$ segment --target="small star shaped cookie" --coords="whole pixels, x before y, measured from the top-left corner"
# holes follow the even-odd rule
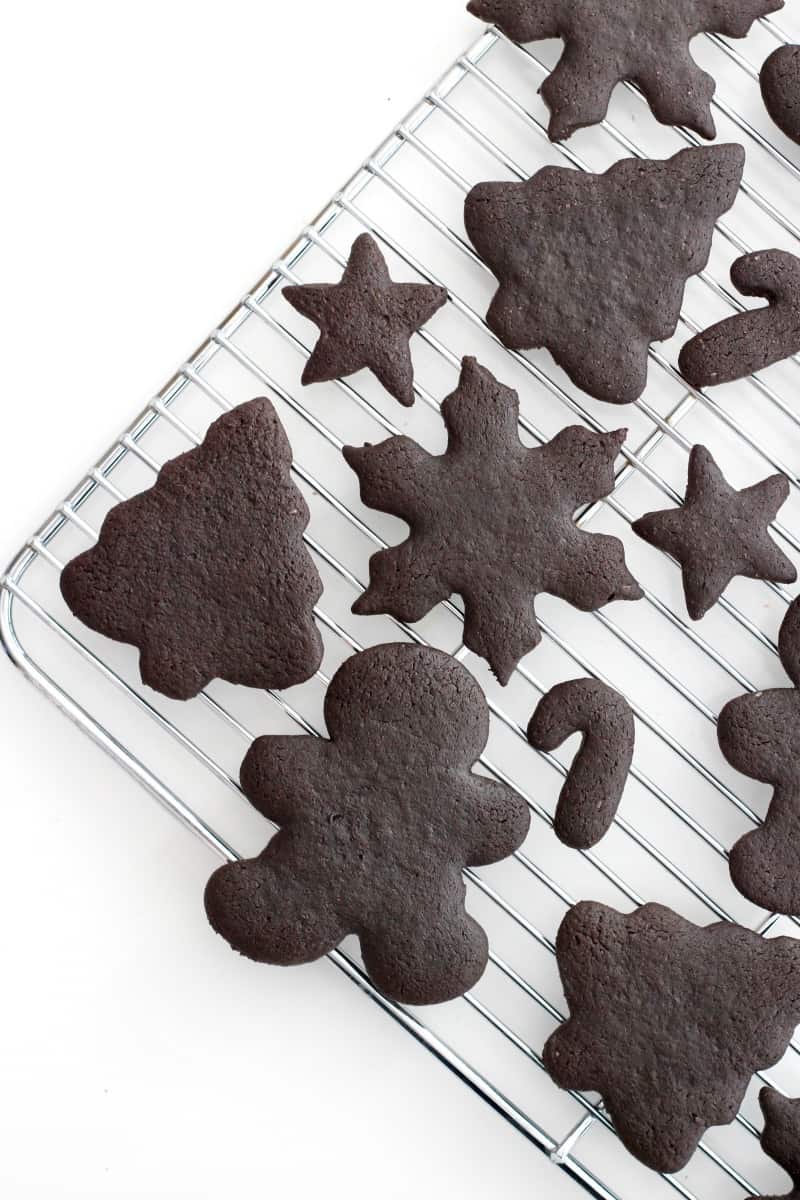
[[[321,335],[303,372],[302,381],[304,385],[346,377],[364,368],[370,369],[390,394],[406,407],[414,404],[413,369],[409,344],[412,334],[428,321],[447,300],[446,289],[431,285],[393,282],[378,244],[369,234],[362,234],[353,244],[347,266],[340,284],[301,285],[285,287],[283,294],[296,310],[319,326]]]
[[[683,507],[647,513],[632,524],[633,530],[646,541],[674,557],[681,566],[687,609],[691,618],[697,621],[717,602],[732,579],[738,576],[791,584],[798,578],[794,566],[769,536],[768,527],[789,495],[789,482],[783,475],[776,474],[740,491],[733,488],[725,479],[710,452],[703,445],[695,445],[690,454],[687,490]]]

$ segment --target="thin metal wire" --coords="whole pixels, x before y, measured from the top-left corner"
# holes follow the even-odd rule
[[[496,45],[510,45],[544,71],[529,49],[516,46],[489,30],[452,67],[299,239],[190,359],[21,550],[0,588],[0,634],[12,660],[165,806],[222,858],[235,861],[238,853],[136,754],[109,731],[102,713],[88,711],[31,654],[16,633],[15,611],[26,611],[224,787],[241,799],[239,784],[205,744],[192,737],[25,586],[26,575],[37,562],[45,563],[55,578],[63,563],[52,547],[67,526],[94,540],[97,532],[80,510],[101,490],[117,503],[126,493],[111,477],[129,457],[156,473],[161,464],[142,444],[152,429],[164,424],[195,446],[201,437],[173,407],[192,387],[223,411],[234,403],[206,376],[216,362],[230,357],[337,452],[343,443],[333,430],[236,341],[249,321],[259,322],[302,358],[311,348],[268,304],[286,280],[296,281],[304,257],[316,248],[341,265],[343,257],[329,236],[344,216],[371,230],[423,279],[437,278],[408,247],[373,220],[359,198],[382,186],[407,205],[471,266],[485,270],[469,244],[452,225],[399,180],[389,168],[404,146],[463,193],[470,185],[467,179],[422,136],[427,122],[436,115],[456,126],[516,177],[525,177],[521,167],[451,101],[460,84],[471,79],[544,137],[543,125],[480,66]],[[331,960],[378,1004],[592,1194],[606,1200],[620,1200],[612,1184],[580,1160],[587,1132],[597,1125],[612,1129],[605,1110],[577,1092],[571,1095],[585,1113],[559,1138],[422,1020],[382,998],[353,958],[337,950]],[[688,388],[662,352],[651,350],[654,365],[682,386],[682,395],[665,418],[643,399],[636,406],[651,427],[637,448],[625,447],[613,495],[578,513],[578,523],[587,524],[604,507],[626,523],[632,516],[616,495],[627,479],[642,476],[677,504],[681,497],[650,463],[665,438],[686,452],[692,444],[678,426],[698,403],[800,489],[800,479],[712,398]],[[616,829],[681,888],[721,920],[731,916],[716,898],[640,828],[618,813]],[[667,664],[602,611],[593,616],[611,636],[706,721],[715,722],[714,710]],[[639,722],[705,784],[753,823],[759,822],[751,807],[641,704],[632,703]],[[725,844],[635,762],[631,775],[644,792],[717,858],[726,859]],[[755,689],[741,669],[652,591],[646,591],[646,604],[744,690]],[[552,956],[553,939],[476,870],[466,872],[470,884],[503,918]],[[374,546],[385,546],[383,539],[306,465],[296,460],[292,468],[299,482]],[[540,1053],[478,994],[469,993],[463,1003],[483,1024],[542,1072]],[[491,969],[555,1023],[563,1018],[559,1008],[492,946]],[[513,354],[518,365],[592,429],[605,428],[586,406],[526,355]],[[565,907],[574,902],[569,890],[524,851],[517,851],[513,865]],[[798,167],[718,96],[714,105],[794,179],[800,178]],[[352,380],[335,383],[346,400],[391,436],[401,430]],[[350,589],[360,592],[364,582],[315,535],[313,524],[305,537],[310,550]],[[585,863],[631,904],[641,903],[640,891],[596,852],[583,852]],[[197,699],[214,719],[245,745],[255,733],[208,690]],[[541,827],[552,828],[550,811],[489,755],[481,757],[482,769],[520,791]],[[724,597],[721,605],[737,629],[774,654],[776,645],[750,618]],[[590,660],[545,621],[544,636],[583,671],[605,678]],[[703,1142],[701,1152],[726,1178],[751,1195],[757,1191],[730,1160]],[[743,190],[763,212],[793,236],[800,236],[793,222],[746,179]],[[326,608],[324,597],[316,618],[347,652],[358,651],[359,643]],[[283,695],[270,691],[270,701],[304,733],[319,735],[318,727]],[[451,304],[473,327],[499,347],[480,314],[449,285]],[[450,368],[458,368],[458,355],[432,331],[423,328],[419,339]],[[797,426],[800,416],[768,384],[752,379],[756,392]],[[513,714],[490,698],[490,708],[496,724],[524,743],[526,733]],[[738,312],[743,307],[738,297],[706,270],[701,277],[716,297]],[[724,39],[710,40],[752,79],[756,68]],[[602,126],[631,155],[646,153],[607,121]],[[545,683],[523,664],[516,675],[539,696]],[[440,409],[436,395],[417,381],[415,393],[434,413]],[[667,1184],[688,1200],[700,1200],[681,1178],[666,1177]],[[726,224],[718,229],[740,253],[748,244]],[[520,424],[537,443],[548,439],[526,414]],[[568,770],[553,753],[541,758],[561,780]],[[778,522],[774,532],[800,551],[800,538]],[[761,24],[779,43],[788,40],[778,26],[766,18]],[[392,620],[403,636],[424,643],[419,631]],[[742,1113],[736,1123],[752,1138],[758,1131]],[[586,165],[563,145],[560,152],[579,170]],[[769,913],[758,929],[769,932],[778,918]],[[446,610],[461,621],[459,606],[447,601]],[[789,593],[776,586],[772,591],[785,603]],[[693,134],[678,131],[687,144],[697,144]],[[684,314],[684,324],[694,332],[699,326]],[[462,644],[454,653],[462,659],[468,652]]]

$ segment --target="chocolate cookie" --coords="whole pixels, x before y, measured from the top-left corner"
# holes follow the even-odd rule
[[[787,137],[800,145],[800,45],[786,45],[778,48],[765,60],[760,73],[760,84],[763,99],[768,112],[775,123]]]
[[[609,686],[594,678],[572,680],[556,685],[542,697],[528,725],[528,740],[538,750],[553,751],[575,732],[583,732],[583,740],[560,794],[554,821],[554,832],[565,845],[578,849],[589,849],[604,836],[612,822],[620,801],[632,760],[635,737],[633,714],[625,698]]]
[[[686,1165],[708,1127],[733,1121],[753,1073],[777,1062],[783,1056],[800,1016],[800,943],[789,937],[769,939],[726,921],[700,928],[659,904],[647,904],[626,915],[598,903],[583,901],[569,911],[558,932],[555,950],[571,1017],[550,1036],[544,1048],[544,1064],[559,1087],[600,1092],[624,1146],[649,1167],[672,1174]]]
[[[61,592],[74,615],[103,635],[139,647],[142,680],[173,699],[191,699],[215,677],[256,688],[283,688],[307,680],[321,664],[322,645],[312,611],[322,591],[321,580],[301,537],[310,517],[305,501],[290,478],[291,448],[274,409],[267,399],[255,399],[226,413],[211,425],[202,445],[164,464],[153,487],[114,507],[105,518],[97,544],[68,564],[61,574]]]
[[[325,716],[331,741],[305,736],[267,736],[255,740],[241,767],[241,784],[252,805],[282,827],[258,858],[223,866],[210,878],[204,899],[210,924],[241,953],[258,961],[286,965],[313,961],[331,950],[348,934],[358,933],[365,967],[375,984],[390,998],[406,1004],[433,1004],[454,998],[473,986],[486,968],[488,949],[485,932],[466,911],[463,866],[491,864],[511,854],[526,837],[531,814],[521,797],[507,786],[470,772],[487,741],[490,719],[485,698],[473,676],[453,658],[429,647],[401,644],[374,647],[347,660],[334,676],[325,698]]]
[[[771,785],[774,791],[763,826],[741,837],[730,853],[730,873],[736,887],[751,901],[771,911],[800,916],[800,757],[797,752],[797,734],[800,724],[800,599],[795,599],[789,607],[780,630],[779,647],[781,661],[793,685],[741,696],[727,703],[718,717],[718,739],[721,750],[730,764],[749,777]]]
[[[800,1100],[788,1098],[772,1087],[763,1087],[759,1094],[759,1101],[764,1117],[764,1126],[760,1142],[766,1154],[781,1166],[791,1176],[792,1190],[780,1197],[765,1198],[765,1200],[800,1200]]]
[[[713,325],[688,341],[681,350],[679,364],[682,374],[693,387],[702,388],[736,380],[763,369],[800,351],[800,260],[787,252],[775,249],[747,254],[735,261],[731,269],[731,278],[737,289],[745,295],[764,297],[770,302],[767,307],[734,315]]]
[[[624,79],[639,86],[657,120],[665,124],[686,126],[709,140],[716,135],[710,105],[716,82],[696,65],[688,45],[697,34],[707,31],[738,39],[746,35],[755,19],[783,8],[783,0],[470,0],[467,10],[483,20],[497,24],[511,39],[524,43],[560,36],[566,45],[559,63],[539,89],[551,113],[549,132],[552,140],[566,139],[577,130],[604,120],[613,90]]]
[[[518,394],[501,384],[473,358],[464,358],[459,387],[441,404],[448,433],[448,449],[442,456],[432,456],[408,437],[393,437],[377,446],[345,447],[344,456],[359,476],[363,503],[407,520],[412,532],[402,545],[375,553],[370,562],[370,586],[352,608],[359,614],[389,613],[406,622],[415,622],[456,591],[465,602],[464,643],[487,660],[501,684],[507,683],[518,661],[542,639],[534,610],[534,597],[541,592],[552,593],[589,612],[615,599],[639,599],[643,593],[626,568],[622,543],[614,537],[580,531],[572,517],[579,506],[609,494],[614,486],[613,464],[627,431],[597,435],[580,426],[564,429],[546,446],[527,450],[518,437]]]
[[[321,335],[302,375],[304,385],[349,376],[364,368],[370,369],[390,394],[407,407],[414,404],[413,371],[409,342],[411,337],[447,300],[446,289],[435,286],[393,282],[378,244],[369,234],[362,234],[355,241],[340,284],[286,286],[282,293],[295,309],[319,327]]]
[[[545,347],[578,387],[600,400],[628,404],[639,397],[647,382],[647,354],[650,343],[671,337],[677,326],[686,279],[706,267],[715,220],[733,204],[742,174],[745,151],[736,144],[682,150],[667,161],[621,160],[600,176],[547,165],[526,182],[480,183],[469,192],[465,206],[465,225],[473,245],[501,284],[487,313],[487,323],[507,347],[518,350]]]
[[[635,533],[677,560],[681,568],[687,610],[692,620],[698,620],[717,602],[732,579],[737,576],[787,583],[795,582],[797,575],[794,566],[769,536],[768,527],[789,495],[789,481],[778,473],[738,492],[727,482],[708,449],[696,444],[690,452],[686,496],[682,507],[648,513],[631,524]]]

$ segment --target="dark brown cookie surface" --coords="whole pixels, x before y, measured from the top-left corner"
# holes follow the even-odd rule
[[[526,803],[510,788],[470,772],[490,732],[488,706],[476,681],[454,658],[426,646],[380,645],[350,658],[335,674],[325,698],[325,716],[331,741],[308,736],[272,736],[256,739],[242,764],[241,785],[254,807],[282,827],[258,858],[221,867],[208,882],[205,900],[210,923],[238,951],[258,961],[286,965],[309,962],[332,950],[347,934],[358,933],[365,966],[376,985],[389,997],[408,1004],[440,1003],[463,993],[477,981],[486,966],[488,948],[484,930],[465,912],[464,866],[491,864],[511,854],[525,839],[530,817]]]
[[[790,1191],[779,1197],[768,1197],[764,1200],[798,1200],[800,1196],[800,1099],[793,1099],[783,1095],[774,1088],[764,1086],[759,1093],[759,1101],[764,1117],[764,1125],[761,1142],[764,1151],[790,1175],[793,1186]]]
[[[608,830],[618,808],[633,756],[635,733],[633,714],[625,698],[609,686],[595,679],[588,678],[568,681],[555,686],[542,697],[528,726],[528,739],[536,749],[554,751],[573,733],[580,731],[584,736],[560,795],[555,815],[554,830],[561,841],[575,849],[586,849],[596,844]]]
[[[551,114],[550,137],[554,140],[566,139],[577,130],[604,120],[613,90],[623,79],[637,83],[656,118],[664,124],[685,126],[710,139],[716,134],[710,104],[715,88],[714,80],[696,65],[689,48],[690,39],[705,31],[736,38],[745,36],[755,19],[783,8],[783,0],[469,0],[468,10],[479,18],[498,25],[511,39],[524,43],[560,36],[566,47],[556,68],[540,88]]]
[[[682,374],[696,389],[737,380],[800,352],[800,259],[786,252],[774,249],[751,253],[736,260],[731,269],[731,278],[737,289],[745,295],[767,298],[768,307],[737,314],[715,324],[688,341],[681,350],[679,363]]]
[[[596,902],[581,902],[568,912],[557,934],[557,958],[570,1015],[544,1045],[544,1064],[560,1087],[600,1092],[623,1144],[640,1160],[657,1171],[674,1172],[685,1166],[708,1127],[733,1121],[753,1072],[776,1063],[784,1053],[800,1016],[800,943],[789,937],[769,939],[726,921],[700,928],[659,904],[647,904],[627,916]]]
[[[775,123],[787,137],[800,144],[800,46],[788,45],[777,48],[765,61],[760,71],[760,85],[763,99],[768,112]]]
[[[675,558],[681,567],[687,609],[691,619],[698,620],[717,602],[732,579],[737,576],[788,583],[794,582],[797,576],[794,566],[769,536],[768,527],[789,495],[789,481],[778,473],[738,492],[728,483],[707,448],[696,444],[690,453],[686,496],[682,507],[648,513],[634,522],[631,528],[643,539]]]
[[[105,518],[97,544],[68,564],[61,575],[61,590],[69,608],[87,625],[106,636],[139,647],[142,681],[173,699],[190,699],[215,677],[257,688],[283,688],[307,680],[321,664],[322,645],[312,612],[322,590],[321,580],[301,537],[310,517],[304,499],[290,477],[291,447],[270,401],[258,398],[231,410],[212,424],[202,445],[165,464],[152,488],[114,507]]]
[[[344,449],[346,459],[359,476],[364,504],[406,519],[412,531],[402,545],[375,553],[370,562],[370,586],[353,607],[360,614],[389,613],[406,622],[416,622],[453,593],[459,593],[465,601],[464,642],[471,650],[487,659],[500,682],[505,685],[518,661],[542,639],[534,610],[535,595],[545,591],[589,612],[615,599],[640,599],[641,590],[626,568],[622,543],[615,537],[580,531],[572,518],[578,506],[608,494],[614,486],[613,463],[627,431],[597,435],[580,426],[564,429],[547,445],[528,450],[518,438],[518,394],[501,384],[473,358],[464,358],[459,388],[443,402],[442,413],[449,434],[446,454],[433,457],[408,437],[394,437],[376,446]]]
[[[341,282],[337,284],[286,286],[282,293],[296,310],[314,322],[320,330],[320,338],[303,372],[302,381],[306,385],[348,376],[364,368],[370,369],[389,392],[402,404],[410,406],[414,404],[413,369],[409,345],[410,338],[447,300],[447,290],[436,286],[393,282],[377,242],[368,234],[362,234],[355,241]]]
[[[628,404],[640,396],[647,382],[647,354],[650,343],[671,337],[677,326],[686,280],[707,265],[715,220],[733,204],[742,174],[745,153],[737,144],[683,150],[666,161],[621,160],[600,176],[548,165],[524,183],[480,183],[469,192],[465,206],[465,225],[473,245],[501,284],[485,318],[493,331],[511,350],[546,348],[576,385],[599,400]]]
[[[797,751],[797,739],[800,726],[800,600],[796,599],[789,607],[780,630],[779,649],[782,664],[794,686],[767,690],[731,700],[721,711],[718,723],[718,739],[721,750],[730,764],[749,777],[771,785],[774,791],[763,826],[741,837],[730,853],[730,871],[734,884],[751,901],[769,910],[800,916],[800,757]]]

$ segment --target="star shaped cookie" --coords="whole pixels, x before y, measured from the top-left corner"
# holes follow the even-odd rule
[[[303,372],[302,381],[304,385],[346,377],[364,368],[370,369],[390,394],[406,407],[414,404],[413,369],[409,344],[412,334],[428,321],[447,300],[447,290],[438,286],[393,282],[378,244],[369,234],[362,234],[353,244],[347,266],[340,284],[297,285],[284,288],[283,294],[296,310],[316,324],[321,335]]]
[[[703,445],[695,445],[690,454],[687,490],[683,507],[647,513],[632,524],[633,530],[646,541],[672,556],[681,566],[687,609],[691,618],[697,621],[717,602],[732,579],[738,576],[791,584],[798,578],[794,566],[769,536],[768,527],[789,495],[789,482],[783,475],[776,474],[738,492],[727,482],[711,454]]]

